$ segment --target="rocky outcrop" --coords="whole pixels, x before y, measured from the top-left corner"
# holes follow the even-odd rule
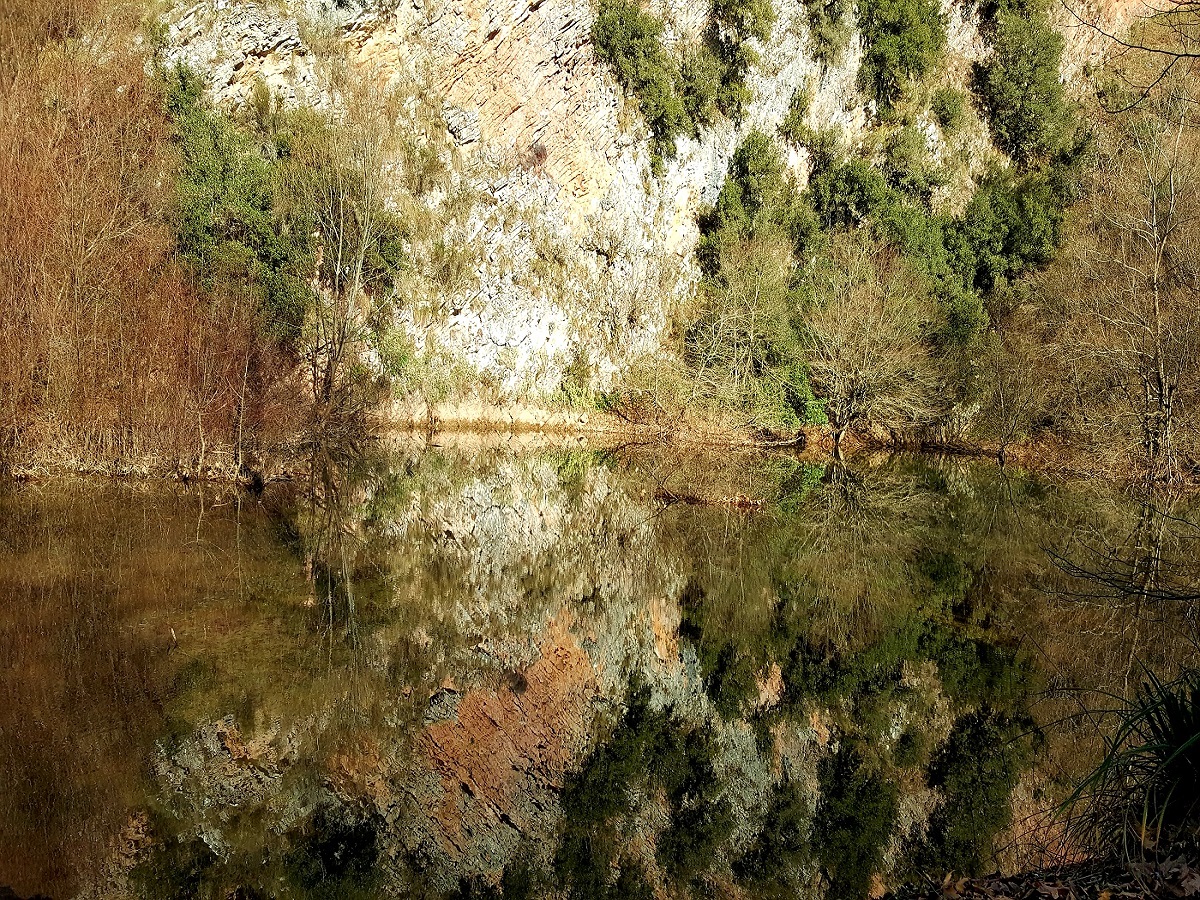
[[[285,0],[279,3],[202,0],[170,15],[170,55],[209,73],[217,102],[235,107],[245,103],[260,80],[289,103],[339,108],[327,75],[332,56],[348,67],[353,82],[383,85],[408,95],[407,113],[426,117],[401,127],[439,130],[448,143],[441,155],[453,174],[449,182],[416,198],[441,217],[424,240],[431,248],[453,245],[469,257],[465,279],[415,292],[398,325],[418,356],[441,373],[458,371],[484,403],[555,399],[569,380],[577,391],[606,387],[635,361],[662,354],[673,317],[693,294],[697,276],[693,259],[697,211],[716,199],[735,147],[752,128],[774,133],[797,89],[811,90],[810,126],[839,129],[848,144],[857,145],[874,121],[875,107],[859,93],[856,82],[861,50],[856,34],[836,65],[823,65],[812,53],[803,3],[777,4],[777,24],[748,80],[754,96],[740,122],[718,121],[697,140],[683,139],[660,177],[650,177],[647,133],[631,98],[624,97],[591,45],[592,8],[588,0],[409,0],[380,3]],[[951,149],[932,120],[917,123],[936,158],[953,153],[968,162],[938,196],[950,205],[997,156],[977,120]],[[987,56],[974,11],[956,0],[944,0],[948,29],[947,78],[966,85],[972,64]],[[708,15],[708,0],[665,0],[654,5],[666,22],[669,45],[696,39]],[[1058,21],[1068,35],[1067,78],[1104,50],[1103,39],[1060,9]],[[1082,11],[1117,30],[1127,24],[1138,0],[1113,0]],[[477,194],[468,211],[451,211],[445,198],[466,183]],[[807,172],[807,151],[792,148],[788,161],[803,180]],[[430,398],[427,383],[416,378],[406,388],[420,403]],[[418,269],[429,261],[430,248],[413,247]]]

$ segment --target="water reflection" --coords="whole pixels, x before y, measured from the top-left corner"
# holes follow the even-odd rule
[[[1083,589],[1091,547],[1117,547],[1145,518],[1138,506],[1096,488],[1062,486],[960,463],[891,458],[848,467],[781,456],[674,458],[630,452],[512,452],[399,449],[346,463],[316,462],[312,481],[270,488],[262,497],[81,482],[0,488],[0,658],[7,661],[0,691],[0,890],[57,897],[708,896],[861,898],[923,877],[1035,861],[1059,838],[1045,814],[1098,748],[1078,687],[1121,689],[1131,657],[1167,670],[1195,657],[1187,602],[1098,602]],[[1187,543],[1164,526],[1156,546],[1160,559],[1179,558]]]

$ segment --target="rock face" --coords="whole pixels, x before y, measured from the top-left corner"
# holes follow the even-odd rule
[[[465,214],[446,211],[446,190],[434,190],[418,199],[444,216],[426,243],[449,242],[470,256],[467,277],[406,308],[401,324],[407,342],[439,369],[462,367],[490,402],[539,401],[556,394],[570,375],[584,388],[603,387],[636,360],[660,353],[674,314],[692,297],[697,277],[693,260],[697,211],[717,198],[733,150],[752,128],[774,133],[798,87],[812,89],[809,125],[838,128],[853,146],[871,123],[875,111],[855,87],[861,51],[856,34],[836,65],[822,65],[811,52],[804,5],[779,3],[773,34],[749,80],[754,97],[740,122],[719,121],[697,140],[683,139],[663,175],[650,177],[647,135],[633,100],[625,98],[589,42],[593,16],[590,0],[378,0],[280,0],[274,3],[203,0],[169,15],[171,55],[209,73],[217,103],[239,107],[261,79],[287,103],[339,108],[328,77],[330,52],[343,56],[355,82],[388,85],[411,96],[409,106],[442,111],[432,127],[446,136],[453,184],[470,186],[476,200]],[[954,0],[944,0],[949,39],[947,71],[959,83],[987,52],[972,14]],[[707,0],[672,0],[654,5],[665,21],[667,43],[695,38],[709,14]],[[1068,29],[1072,67],[1103,52],[1094,33]],[[1114,28],[1127,21],[1130,5],[1122,0],[1093,11]],[[964,151],[980,168],[986,164],[986,135]],[[802,179],[807,171],[806,151],[791,149],[789,162]],[[942,151],[935,125],[921,123],[934,154]]]
[[[425,798],[427,815],[437,838],[437,849],[451,864],[467,857],[500,867],[509,860],[523,837],[545,833],[546,810],[555,807],[557,791],[584,747],[596,685],[590,660],[567,631],[554,626],[538,659],[497,691],[472,692],[463,697],[452,720],[430,726],[418,739],[418,753],[436,775],[437,785]]]

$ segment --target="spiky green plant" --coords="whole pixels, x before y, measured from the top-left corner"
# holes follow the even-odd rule
[[[1109,741],[1104,759],[1063,805],[1074,810],[1086,802],[1085,812],[1073,818],[1078,837],[1098,843],[1098,849],[1123,853],[1127,858],[1167,850],[1179,842],[1195,843],[1200,836],[1200,670],[1187,670],[1172,681],[1163,681],[1147,669],[1146,678],[1133,699],[1118,710],[1119,726]]]

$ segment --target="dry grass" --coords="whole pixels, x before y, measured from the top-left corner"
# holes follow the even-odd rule
[[[114,3],[0,0],[0,231],[0,460],[69,459],[86,465],[137,457],[173,458],[203,468],[211,451],[226,449],[229,463],[286,419],[289,363],[257,338],[250,308],[235,298],[211,301],[186,290],[172,263],[173,240],[168,225],[175,157],[160,92],[134,39],[140,26],[139,9]]]

